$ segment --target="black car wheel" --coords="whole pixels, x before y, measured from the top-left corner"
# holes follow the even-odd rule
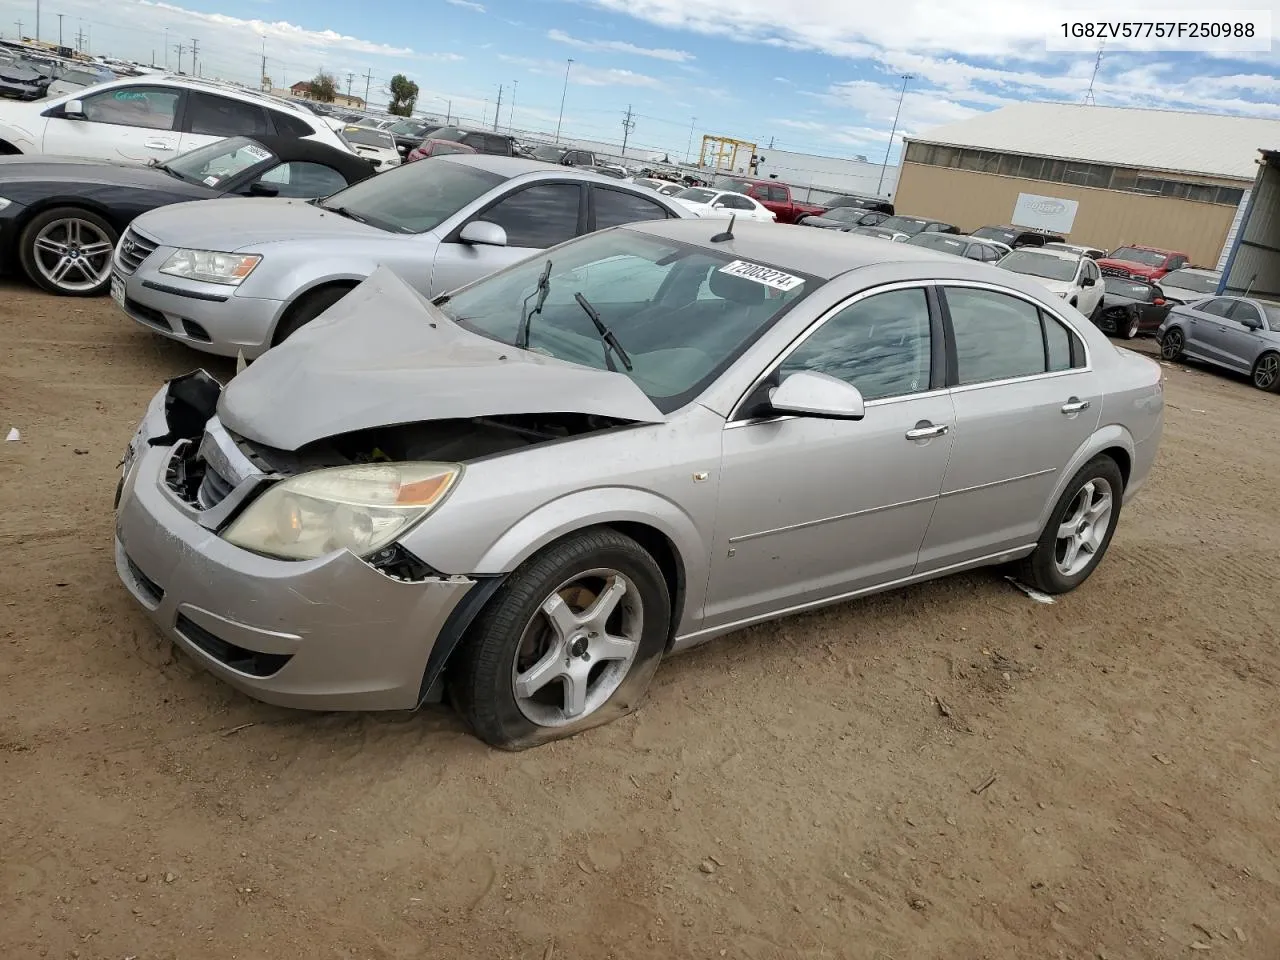
[[[118,235],[114,227],[97,213],[75,207],[59,207],[39,213],[25,226],[18,243],[19,258],[24,270],[33,283],[53,294],[67,296],[93,296],[103,293],[110,282],[111,262]]]
[[[661,570],[652,556],[634,540],[610,528],[584,531],[551,545],[515,569],[476,620],[448,673],[449,698],[477,736],[491,745],[515,751],[566,737],[625,715],[637,706],[666,646],[671,614],[669,591]]]

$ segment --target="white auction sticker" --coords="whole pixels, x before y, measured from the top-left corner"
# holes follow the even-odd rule
[[[220,182],[220,177],[213,175],[204,178],[203,183],[208,186],[215,186]]]
[[[251,157],[255,158],[256,160],[261,161],[269,159],[273,155],[267,150],[257,145],[249,144],[242,147],[243,151]]]
[[[718,272],[751,280],[781,291],[789,291],[803,283],[803,278],[794,276],[781,271],[745,261],[736,260],[721,268]]]
[[[1171,3],[1140,10],[1111,8],[1075,10],[1067,14],[1042,14],[1047,23],[1046,49],[1051,52],[1141,51],[1216,52],[1270,52],[1272,48],[1272,11],[1267,9],[1232,10],[1226,9],[1176,9]]]

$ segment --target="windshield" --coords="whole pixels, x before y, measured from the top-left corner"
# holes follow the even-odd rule
[[[1168,286],[1192,291],[1198,293],[1209,294],[1216,293],[1220,278],[1216,276],[1193,273],[1187,270],[1176,270],[1167,274],[1160,282],[1162,286]]]
[[[750,180],[725,177],[720,177],[713,180],[713,185],[716,189],[733,192],[745,193],[749,193],[752,188],[755,184]]]
[[[331,196],[319,205],[326,209],[343,208],[373,226],[389,231],[403,233],[422,233],[433,229],[462,208],[504,181],[504,177],[440,158],[406,164],[355,184]]]
[[[922,231],[928,222],[917,218],[892,216],[877,225],[880,229],[914,235]]]
[[[1165,262],[1168,256],[1164,253],[1147,250],[1141,250],[1130,247],[1121,247],[1111,253],[1109,259],[1133,262],[1152,267],[1161,267]]]
[[[388,132],[395,136],[413,137],[418,136],[422,136],[428,126],[420,121],[409,119],[396,122],[388,128]]]
[[[254,141],[241,137],[217,141],[195,149],[166,162],[163,166],[183,179],[204,184],[214,188],[250,168],[278,160],[273,153]]]
[[[819,215],[823,218],[835,221],[848,222],[857,222],[867,216],[867,211],[863,208],[848,206],[843,206],[830,209]]]
[[[963,255],[966,249],[966,242],[957,238],[942,234],[932,233],[922,233],[913,237],[907,242],[913,245],[934,249],[958,255]]]
[[[1060,258],[1055,256],[1018,250],[1007,255],[999,261],[998,266],[1022,274],[1058,281],[1073,281],[1078,267],[1078,261]]]
[[[675,199],[687,200],[692,202],[705,204],[711,202],[717,195],[714,191],[698,188],[691,188],[680,191],[674,195]]]
[[[351,143],[391,149],[395,148],[394,139],[387,132],[360,126],[349,126],[343,132],[344,138]]]
[[[663,412],[671,412],[698,396],[745,348],[791,306],[821,284],[817,280],[736,260],[728,252],[656,238],[623,228],[590,235],[516,265],[459,290],[440,309],[468,329],[506,343],[515,343],[526,298],[533,294],[548,258],[553,262],[543,310],[529,319],[529,350],[584,366],[607,369],[599,332],[574,296],[579,293],[591,304],[634,364],[627,374]]]
[[[1151,298],[1151,287],[1146,284],[1112,276],[1103,276],[1104,290],[1106,294],[1145,302]]]
[[[564,155],[566,151],[562,148],[551,146],[541,146],[534,149],[532,153],[532,158],[547,162],[558,162]]]
[[[982,227],[972,233],[972,237],[983,239],[996,240],[1008,244],[1012,244],[1017,235],[1015,231],[1010,230],[998,227]]]

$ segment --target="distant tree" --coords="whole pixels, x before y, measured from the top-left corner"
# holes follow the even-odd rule
[[[320,102],[333,103],[337,89],[337,82],[334,76],[322,70],[311,80],[307,82],[307,91],[312,99]]]
[[[392,114],[402,116],[410,116],[419,94],[419,86],[402,74],[397,74],[390,80],[389,89],[391,97],[387,110]]]

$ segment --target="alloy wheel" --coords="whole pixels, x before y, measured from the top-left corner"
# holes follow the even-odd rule
[[[1258,361],[1253,372],[1253,383],[1258,389],[1270,391],[1274,389],[1280,380],[1280,355],[1274,354],[1266,354]]]
[[[33,242],[32,261],[42,276],[58,289],[70,292],[85,292],[99,287],[108,279],[114,246],[110,239],[99,227],[88,221],[76,218],[52,220],[40,230]]]
[[[1166,332],[1161,341],[1161,357],[1167,361],[1176,360],[1181,353],[1183,345],[1183,336],[1180,330],[1174,329]]]
[[[579,721],[605,704],[625,679],[637,653],[643,631],[643,606],[639,591],[630,579],[614,569],[600,568],[578,574],[561,584],[544,600],[524,630],[512,666],[512,688],[519,710],[530,721],[542,727],[556,727]]]
[[[1140,328],[1140,322],[1139,317],[1135,316],[1131,318],[1131,320],[1127,335],[1127,339],[1132,339],[1136,337]]]
[[[1073,577],[1086,568],[1093,560],[1106,537],[1113,508],[1113,496],[1109,484],[1098,478],[1085,483],[1077,494],[1058,528],[1055,549],[1055,562],[1058,570],[1064,577]]]

